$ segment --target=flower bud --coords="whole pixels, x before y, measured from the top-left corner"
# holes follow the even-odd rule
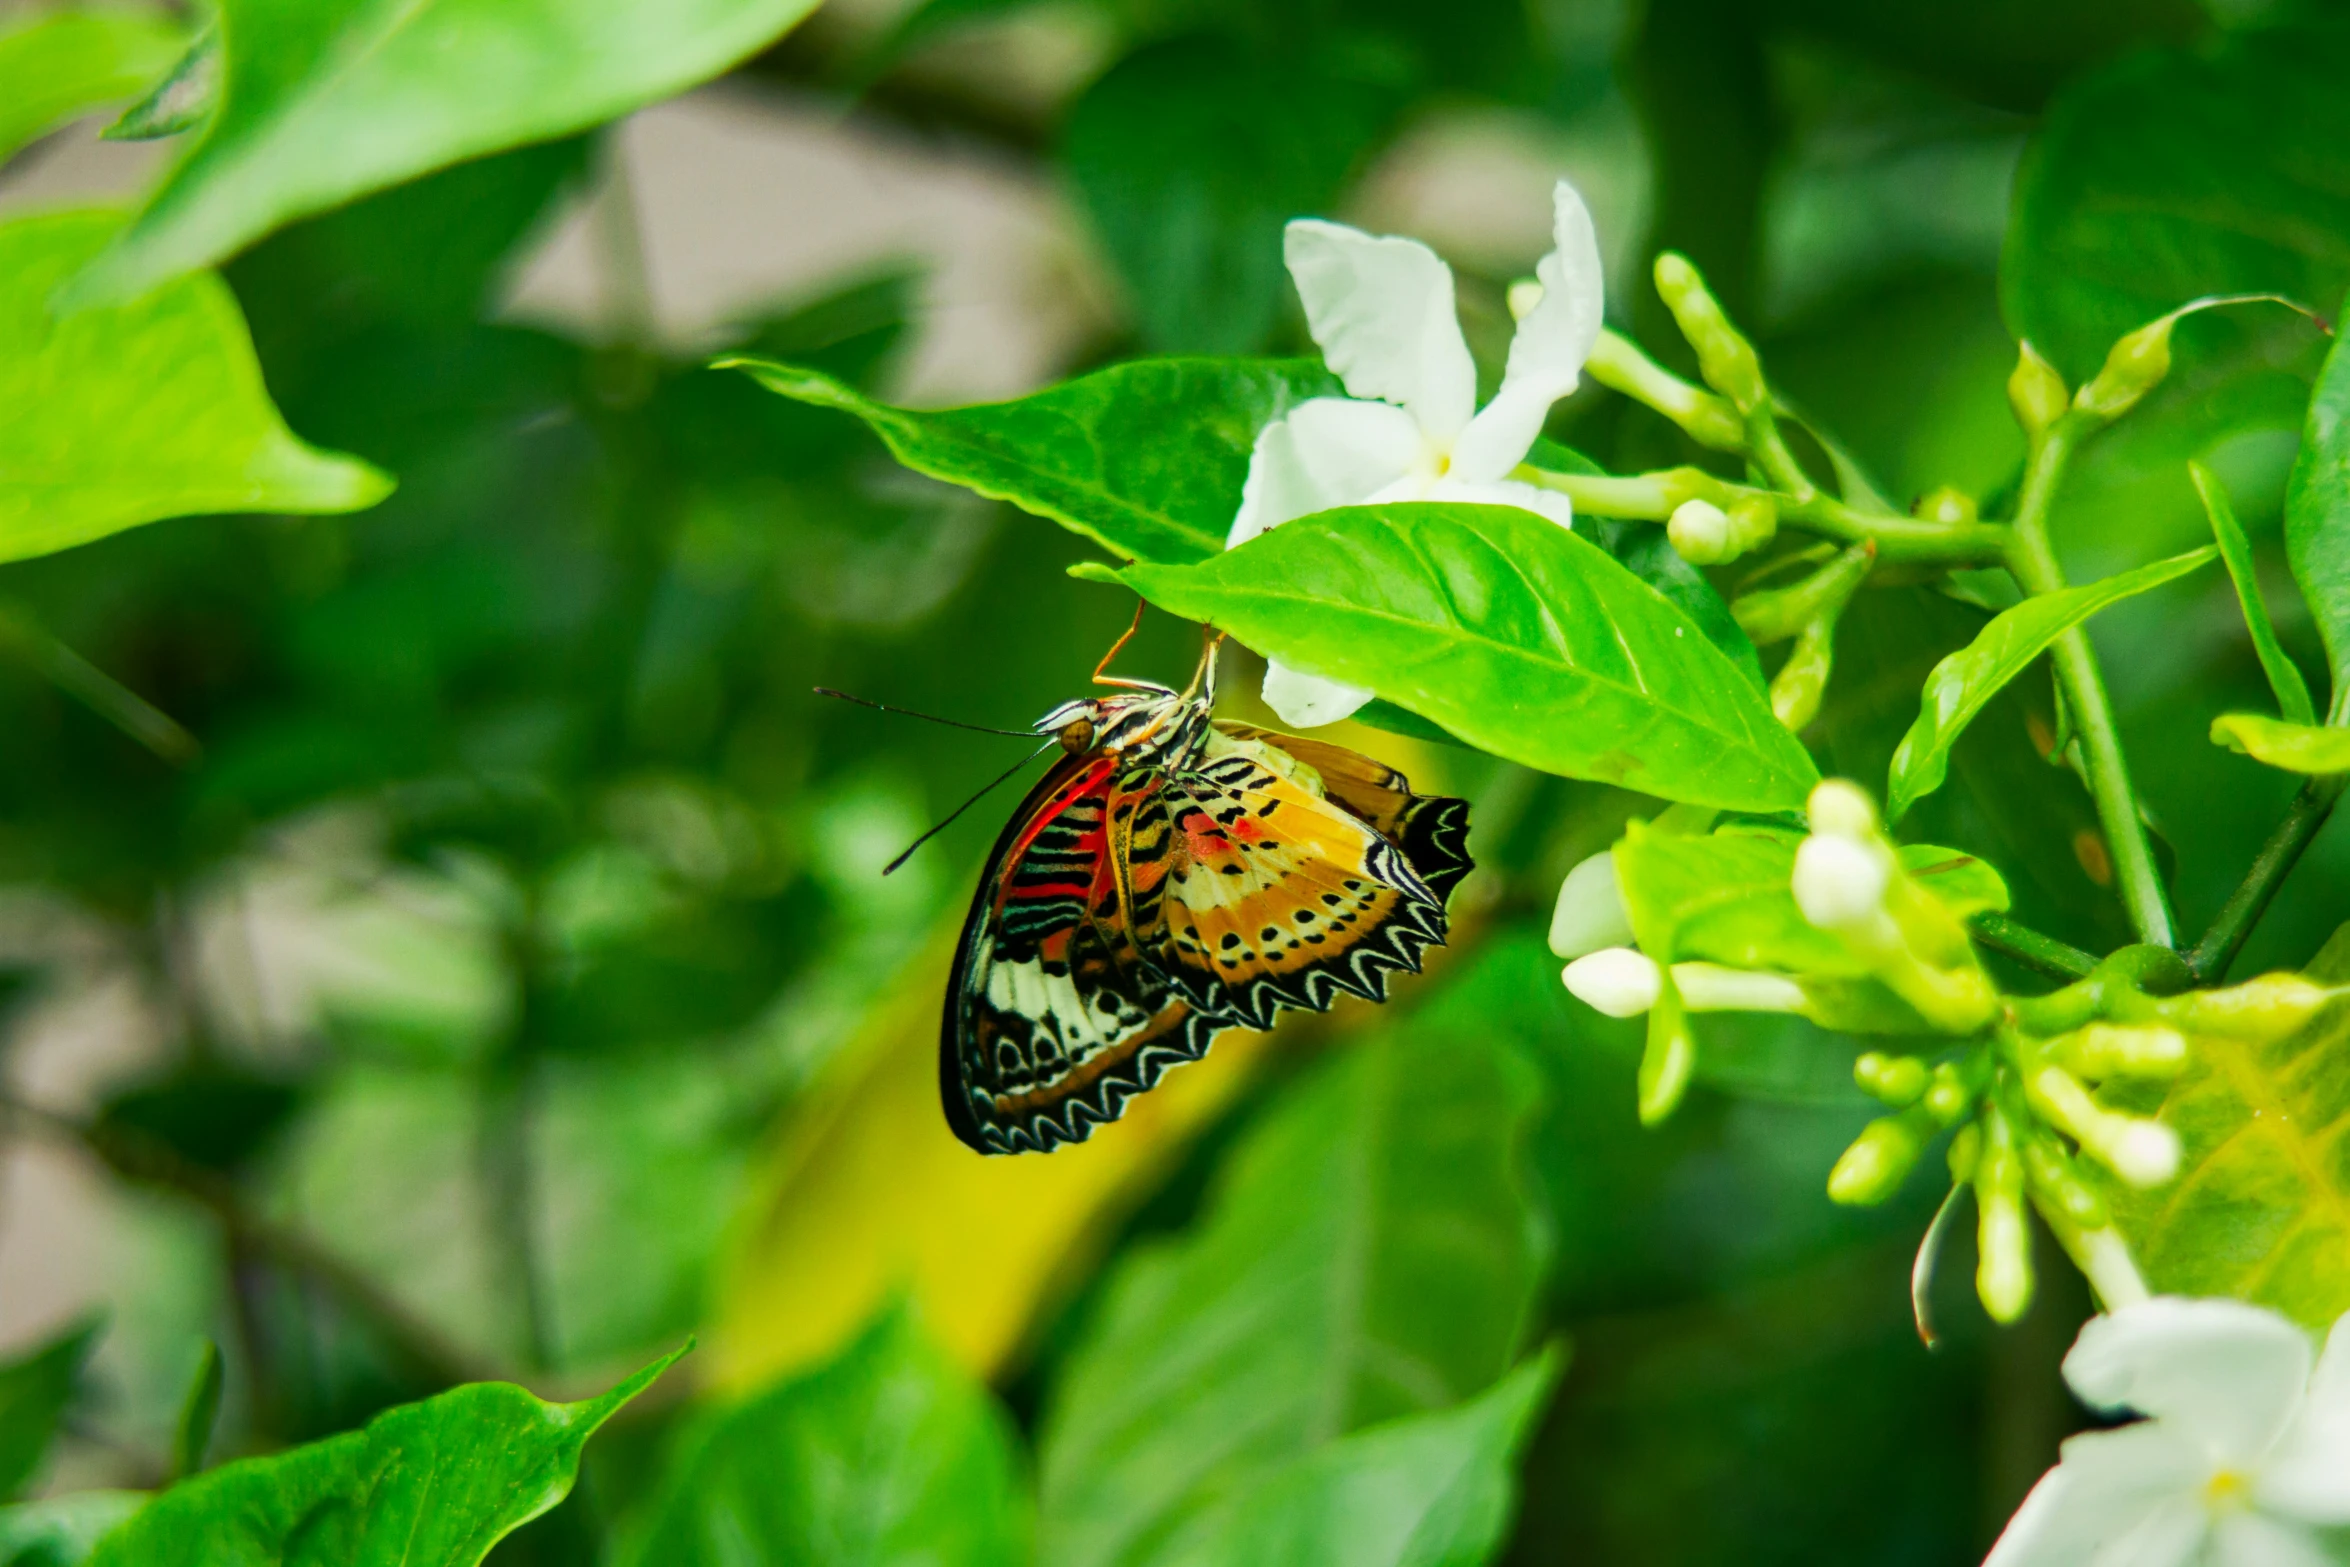
[[[1915,1056],[1869,1051],[1855,1061],[1854,1074],[1856,1085],[1871,1096],[1896,1109],[1904,1108],[1918,1101],[1928,1088],[1933,1074],[1926,1063]]]
[[[1778,524],[1778,511],[1775,503],[1766,495],[1746,494],[1734,500],[1727,510],[1730,542],[1733,554],[1744,554],[1770,542],[1775,536]]]
[[[2258,1044],[2272,1042],[2294,1032],[2328,1001],[2344,992],[2315,983],[2299,975],[2281,972],[2265,975],[2227,989],[2187,993],[2164,1000],[2156,1009],[2159,1016],[2191,1034],[2209,1034]]]
[[[1798,847],[1792,877],[1793,896],[1805,918],[1820,929],[1835,930],[1870,923],[1881,915],[1891,872],[1888,855],[1877,845],[1858,839],[1817,831]]]
[[[1635,945],[1634,932],[1622,898],[1611,851],[1603,851],[1580,862],[1562,882],[1549,931],[1549,947],[1559,958],[1574,960],[1607,948]]]
[[[1668,538],[1676,552],[1692,565],[1703,566],[1718,564],[1733,558],[1738,551],[1732,547],[1732,532],[1729,517],[1720,507],[1703,498],[1694,498],[1683,502],[1674,509],[1667,524]]]
[[[1642,1125],[1655,1126],[1670,1116],[1683,1098],[1694,1072],[1696,1044],[1680,1005],[1670,1002],[1655,1008],[1650,1014],[1646,1046],[1637,1074],[1638,1115]]]
[[[2113,346],[2098,374],[2075,394],[2074,406],[2092,417],[2109,422],[2127,412],[2166,377],[2171,365],[2170,337],[2178,315],[2174,312],[2122,336]]]
[[[1626,947],[1613,947],[1585,955],[1568,964],[1561,974],[1564,984],[1576,997],[1609,1017],[1632,1017],[1654,1008],[1662,991],[1663,977],[1658,965],[1644,954]]]
[[[1809,1002],[1802,985],[1791,976],[1772,972],[1731,968],[1702,961],[1672,964],[1671,976],[1686,1008],[1692,1011],[1763,1011],[1808,1014]]]
[[[1972,1103],[1973,1097],[1954,1065],[1945,1061],[1934,1068],[1931,1081],[1921,1102],[1940,1124],[1948,1125],[1956,1121]]]
[[[1913,515],[1925,520],[1944,523],[1961,523],[1978,521],[1979,511],[1974,497],[1945,484],[1921,496],[1913,508]]]
[[[2071,1224],[2084,1229],[2098,1229],[2110,1222],[2106,1204],[2084,1181],[2060,1146],[2050,1137],[2039,1135],[2026,1138],[2021,1149],[2029,1187],[2037,1200]]]
[[[1816,786],[1807,803],[1808,820],[1814,832],[1856,839],[1868,839],[1877,829],[1877,814],[1869,796],[1855,784],[1842,779],[1828,779]]]
[[[1817,716],[1833,669],[1833,617],[1824,615],[1803,626],[1784,663],[1772,679],[1768,693],[1773,714],[1789,731],[1800,732]]]
[[[1954,1182],[1968,1182],[1972,1180],[1979,1163],[1983,1141],[1979,1126],[1973,1122],[1961,1127],[1954,1136],[1947,1155],[1949,1171]]]
[[[2022,1203],[2026,1179],[2010,1125],[1995,1112],[1984,1117],[1986,1130],[1973,1174],[1979,1212],[1977,1285],[1979,1297],[1994,1320],[2006,1325],[2018,1319],[2030,1303],[2034,1285],[2028,1224]]]
[[[2026,341],[2019,345],[2018,362],[2008,382],[2008,394],[2016,419],[2028,436],[2037,437],[2064,414],[2070,399],[2062,375]]]
[[[1698,354],[1701,373],[1709,385],[1729,398],[1741,414],[1750,415],[1766,404],[1768,395],[1754,348],[1731,324],[1695,268],[1686,258],[1668,251],[1658,256],[1653,272],[1657,289],[1684,335]]]
[[[2188,1062],[2188,1040],[2178,1029],[2160,1025],[2122,1025],[2094,1022],[2051,1043],[2050,1052],[2059,1063],[2078,1076],[2095,1082],[2110,1077],[2166,1078],[2176,1075]]]
[[[1922,1111],[1913,1109],[1871,1121],[1841,1155],[1828,1177],[1827,1192],[1833,1202],[1853,1206],[1869,1206],[1882,1202],[1900,1188],[1938,1128]]]
[[[1522,322],[1540,305],[1545,293],[1543,285],[1536,278],[1526,277],[1513,281],[1506,290],[1506,302],[1513,321]]]
[[[2083,1150],[2098,1159],[2129,1185],[2145,1189],[2166,1183],[2176,1172],[2180,1155],[2179,1139],[2172,1129],[2160,1123],[2115,1113],[2097,1105],[2079,1081],[2061,1067],[2047,1064],[2030,1073],[2025,1080],[2026,1095],[2033,1109],[2044,1119],[2074,1138]]]

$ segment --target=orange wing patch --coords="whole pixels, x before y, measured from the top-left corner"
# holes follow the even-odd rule
[[[1422,881],[1441,902],[1474,865],[1466,848],[1468,817],[1467,802],[1448,797],[1415,795],[1407,776],[1375,759],[1327,742],[1283,734],[1219,720],[1213,727],[1231,740],[1254,743],[1300,764],[1320,782],[1321,792],[1399,846]]]

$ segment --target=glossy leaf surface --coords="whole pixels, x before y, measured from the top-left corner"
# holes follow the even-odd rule
[[[2251,546],[2219,476],[2201,462],[2190,462],[2190,474],[2203,501],[2217,544],[2232,580],[2254,649],[2285,718],[2300,725],[2314,723],[2315,715],[2305,681],[2280,644],[2258,580]]]
[[[342,1567],[474,1567],[502,1537],[561,1502],[572,1486],[582,1447],[601,1424],[666,1370],[681,1349],[596,1399],[552,1405],[509,1383],[476,1383],[387,1411],[358,1430],[280,1454],[232,1462],[170,1489],[103,1541],[91,1558],[94,1567],[189,1567],[222,1562],[333,1562]]]
[[[2228,714],[2215,719],[2211,727],[2212,741],[2280,770],[2317,775],[2350,772],[2350,730],[2289,722],[2257,714]]]
[[[46,132],[94,108],[135,95],[172,64],[184,43],[183,28],[166,12],[128,5],[20,12],[0,28],[0,163]]]
[[[2341,1133],[2350,1120],[2350,1005],[2338,999],[2285,1039],[2264,1045],[2197,1037],[2188,1070],[2166,1088],[2136,1091],[2126,1101],[2136,1110],[2155,1109],[2178,1132],[2184,1148],[2178,1175],[2164,1186],[2141,1192],[2103,1174],[2098,1180],[2151,1288],[2160,1293],[2233,1296],[2275,1308],[2319,1334],[2350,1308],[2350,1146]],[[2338,985],[2350,980],[2350,927],[2310,964],[2308,977]]]
[[[1513,1510],[1516,1463],[1556,1378],[1558,1356],[1547,1354],[1515,1370],[1485,1393],[1457,1408],[1395,1421],[1348,1436],[1274,1471],[1180,1532],[1164,1549],[1147,1557],[1157,1567],[1216,1567],[1241,1561],[1360,1564],[1364,1567],[1469,1567],[1492,1560],[1505,1539]]]
[[[2213,560],[2218,552],[2215,546],[2144,566],[2086,585],[2030,598],[1990,620],[1971,645],[1943,659],[1929,674],[1921,698],[1921,713],[1892,757],[1887,815],[1898,821],[1918,799],[1939,789],[1947,773],[1950,748],[1985,704],[2063,634],[2107,606],[2177,578]]]
[[[212,265],[284,223],[460,160],[594,126],[723,71],[793,26],[815,0],[425,0],[399,6],[340,0],[290,6],[278,0],[223,0],[219,17],[223,47],[218,103],[197,139],[116,245],[74,285],[77,305],[130,299],[167,280]]]
[[[12,411],[0,425],[0,562],[45,554],[165,517],[244,511],[331,513],[363,509],[389,493],[390,480],[362,462],[309,448],[290,432],[270,401],[237,305],[222,282],[211,274],[185,278],[130,305],[55,317],[48,304],[59,284],[105,244],[120,222],[111,214],[82,212],[20,219],[0,226],[0,405]]]
[[[1173,564],[1200,560],[1221,551],[1238,508],[1257,432],[1300,402],[1340,392],[1336,380],[1315,361],[1170,359],[1122,364],[1009,403],[925,412],[882,405],[822,373],[772,361],[729,361],[781,395],[846,411],[864,419],[906,466],[1043,516],[1104,545],[1121,558]]]
[[[2350,355],[2339,338],[2326,361],[2308,410],[2300,451],[2288,487],[2284,526],[2288,558],[2327,653],[2332,689],[2328,710],[2338,723],[2350,715]]]
[[[1489,1385],[1512,1361],[1525,1330],[1545,1252],[1520,1157],[1535,1098],[1521,1063],[1481,1025],[1478,1010],[1437,1004],[1399,1033],[1353,1045],[1297,1090],[1230,1155],[1204,1221],[1177,1241],[1127,1256],[1110,1281],[1090,1334],[1066,1362],[1041,1438],[1040,1559],[1049,1567],[1093,1567],[1154,1561],[1172,1533],[1270,1473],[1371,1424],[1448,1406]]]
[[[1009,1424],[984,1390],[925,1337],[906,1311],[890,1311],[831,1365],[707,1416],[683,1441],[652,1514],[621,1559],[632,1567],[729,1567],[746,1560],[826,1567],[870,1567],[917,1561],[944,1567],[1013,1567],[1028,1560],[1029,1505]]]
[[[1799,742],[1775,720],[1758,688],[1676,608],[1594,545],[1527,511],[1452,503],[1408,503],[1340,509],[1291,522],[1195,567],[1137,566],[1118,575],[1162,609],[1224,628],[1250,647],[1302,669],[1365,687],[1497,756],[1544,770],[1698,804],[1763,812],[1798,808],[1818,775]]]

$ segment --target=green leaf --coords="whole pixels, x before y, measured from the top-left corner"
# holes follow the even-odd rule
[[[249,511],[312,513],[348,512],[372,505],[390,491],[390,480],[362,462],[312,449],[291,434],[270,402],[234,299],[215,275],[189,277],[129,305],[56,318],[47,305],[58,284],[96,253],[120,225],[116,215],[81,211],[0,223],[0,406],[11,411],[0,423],[0,562],[47,554],[168,516]]]
[[[1145,47],[1117,63],[1088,89],[1071,110],[1062,153],[1073,185],[1124,280],[1144,346],[1159,352],[1243,353],[1261,348],[1278,323],[1287,281],[1282,260],[1282,228],[1289,218],[1330,210],[1349,171],[1373,151],[1392,106],[1390,95],[1361,83],[1333,79],[1294,59],[1276,63],[1215,36],[1197,36]]]
[[[1406,503],[1340,509],[1293,521],[1194,567],[1138,565],[1117,575],[1165,610],[1222,627],[1251,647],[1314,673],[1366,687],[1483,750],[1540,769],[1717,808],[1764,811],[1800,808],[1818,774],[1798,741],[1773,718],[1761,692],[1682,612],[1590,543],[1528,511],[1453,503]]]
[[[570,1404],[547,1404],[512,1383],[474,1383],[376,1416],[365,1428],[275,1455],[232,1462],[167,1490],[124,1526],[106,1537],[91,1559],[93,1567],[207,1567],[220,1562],[294,1562],[370,1567],[474,1567],[502,1537],[561,1502],[571,1488],[583,1444],[610,1416],[647,1387],[685,1351],[682,1347],[596,1399]]]
[[[1922,694],[1920,714],[1896,750],[1891,764],[1888,816],[1897,822],[1918,799],[1939,788],[1946,775],[1951,747],[1985,704],[2063,634],[2109,605],[2172,580],[2211,561],[2219,552],[2214,545],[2075,588],[2033,597],[1993,618],[1969,646],[1942,659],[1929,674]]]
[[[21,12],[0,30],[0,163],[48,131],[92,109],[139,93],[170,66],[185,44],[185,30],[169,13],[137,6],[107,5],[63,10]]]
[[[201,1470],[211,1442],[223,1392],[224,1364],[218,1344],[208,1339],[177,1423],[173,1446],[171,1479],[185,1479]]]
[[[116,244],[74,283],[75,308],[131,299],[170,279],[217,263],[281,224],[466,158],[595,126],[716,75],[781,35],[813,8],[814,0],[426,0],[396,6],[337,0],[291,6],[280,0],[220,0],[222,59],[217,105],[200,135]]]
[[[197,127],[209,113],[217,95],[222,51],[217,23],[207,23],[187,46],[175,65],[142,98],[128,108],[100,134],[105,140],[138,141],[162,139]]]
[[[2212,742],[2251,757],[2268,766],[2297,773],[2323,775],[2350,772],[2350,729],[2291,723],[2256,714],[2228,714],[2214,719],[2210,731]]]
[[[1093,1330],[1067,1361],[1041,1437],[1040,1560],[1049,1567],[1101,1567],[1155,1560],[1173,1531],[1274,1471],[1382,1420],[1444,1408],[1487,1386],[1511,1364],[1524,1334],[1547,1252],[1521,1162],[1523,1139],[1536,1107],[1529,1073],[1476,1007],[1448,1008],[1444,996],[1402,1032],[1352,1044],[1276,1107],[1228,1160],[1205,1220],[1175,1242],[1129,1253],[1108,1284]]]
[[[2337,1000],[2286,1038],[2262,1046],[2212,1037],[2196,1038],[2188,1070],[2164,1088],[2143,1088],[2114,1098],[2132,1110],[2157,1112],[2182,1138],[2182,1161],[2173,1182],[2141,1192],[2091,1168],[2150,1286],[2159,1293],[2236,1297],[2272,1307],[2320,1334],[2350,1307],[2350,1167],[2345,1167],[2343,1128],[2350,1123],[2350,1004]],[[2308,967],[2308,977],[2331,985],[2350,981],[2350,927],[2344,927]]]
[[[102,1322],[91,1320],[80,1323],[21,1358],[0,1365],[0,1500],[15,1495],[37,1471],[77,1386],[81,1368],[102,1328]]]
[[[1492,1560],[1507,1537],[1513,1511],[1517,1462],[1557,1376],[1559,1356],[1554,1351],[1531,1360],[1474,1400],[1453,1410],[1397,1420],[1341,1439],[1286,1465],[1199,1518],[1149,1560],[1161,1567],[1217,1567],[1240,1562],[1396,1564],[1400,1567],[1471,1567]]]
[[[1028,1561],[1029,1507],[1010,1425],[986,1392],[927,1339],[904,1310],[892,1310],[829,1366],[712,1415],[684,1439],[644,1527],[634,1535],[621,1561],[641,1567],[728,1567],[747,1560],[826,1567],[919,1561],[970,1567]]]
[[[2297,724],[2312,724],[2316,717],[2305,681],[2279,642],[2259,586],[2250,545],[2218,475],[2201,462],[2189,462],[2190,475],[2202,499],[2224,561],[2231,576],[2255,650],[2285,718]]]
[[[2339,336],[2328,355],[2309,406],[2299,454],[2289,480],[2284,519],[2284,532],[2290,566],[2313,615],[2328,659],[2331,676],[2330,714],[2336,723],[2350,721],[2350,353]]]
[[[2338,242],[2346,219],[2341,193],[2350,187],[2350,102],[2338,89],[2350,66],[2350,25],[2320,9],[2306,23],[2226,33],[2215,47],[2140,52],[2061,93],[2018,177],[2002,268],[2002,294],[2009,321],[2076,385],[2093,375],[2117,337],[2200,296],[2272,292],[2311,304],[2330,304],[2350,286],[2350,251]],[[2164,395],[2195,404],[2204,440],[2230,419],[2282,422],[2298,417],[2314,336],[2307,324],[2280,309],[2257,307],[2207,315],[2180,328],[2182,352]]]
[[[147,1492],[100,1490],[73,1493],[0,1508],[0,1567],[78,1567],[88,1560],[100,1540],[140,1510],[149,1500]]]
[[[1757,649],[1713,584],[1674,549],[1663,529],[1646,522],[1615,527],[1605,545],[1612,557],[1676,607],[1760,690],[1768,690]]]
[[[1181,359],[1139,361],[1112,367],[1013,402],[939,411],[917,411],[880,405],[822,372],[772,361],[727,358],[718,367],[743,368],[772,391],[805,402],[841,409],[865,420],[902,462],[920,472],[1014,504],[1103,544],[1123,559],[1182,564],[1221,553],[1241,498],[1255,439],[1264,426],[1307,399],[1341,393],[1337,381],[1316,361]]]

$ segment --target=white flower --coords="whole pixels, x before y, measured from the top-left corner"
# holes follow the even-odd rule
[[[1652,1009],[1662,993],[1662,973],[1655,961],[1629,947],[1609,947],[1581,956],[1564,968],[1561,979],[1572,994],[1605,1015],[1622,1018],[1640,1015]]]
[[[2310,1342],[2300,1329],[2276,1313],[2237,1301],[2156,1297],[2090,1321],[2064,1363],[2064,1374],[2082,1401],[2105,1412],[2134,1411],[2149,1418],[2118,1429],[2076,1436],[2063,1444],[2062,1461],[2035,1486],[1990,1554],[1984,1567],[2180,1567],[2205,1560],[2227,1567],[2318,1567],[2337,1558],[2314,1531],[2350,1523],[2350,1316],[2336,1323],[2312,1375]]]
[[[1564,878],[1555,907],[1548,938],[1551,951],[1560,958],[1572,960],[1604,948],[1635,945],[1635,936],[1617,879],[1612,851],[1603,851],[1582,861]]]
[[[1579,194],[1563,180],[1555,191],[1554,248],[1536,268],[1542,292],[1517,326],[1500,391],[1481,411],[1475,407],[1475,368],[1457,320],[1452,273],[1426,245],[1318,220],[1297,220],[1286,227],[1285,257],[1316,341],[1350,396],[1312,399],[1261,430],[1228,546],[1236,546],[1281,523],[1336,506],[1407,500],[1450,500],[1519,506],[1567,526],[1573,513],[1565,497],[1507,477],[1532,448],[1552,403],[1572,391],[1602,324],[1603,284],[1594,227]],[[1263,695],[1286,723],[1308,728],[1348,717],[1370,699],[1370,691],[1300,672],[1275,660],[1269,667]]]
[[[1630,947],[1610,947],[1586,954],[1567,964],[1561,978],[1571,993],[1605,1015],[1617,1017],[1639,1016],[1654,1007],[1663,993],[1663,969],[1653,959]],[[1809,1003],[1799,983],[1788,976],[1764,971],[1742,970],[1704,962],[1685,962],[1672,965],[1671,976],[1684,1008],[1689,1011],[1757,1011],[1802,1012]]]

